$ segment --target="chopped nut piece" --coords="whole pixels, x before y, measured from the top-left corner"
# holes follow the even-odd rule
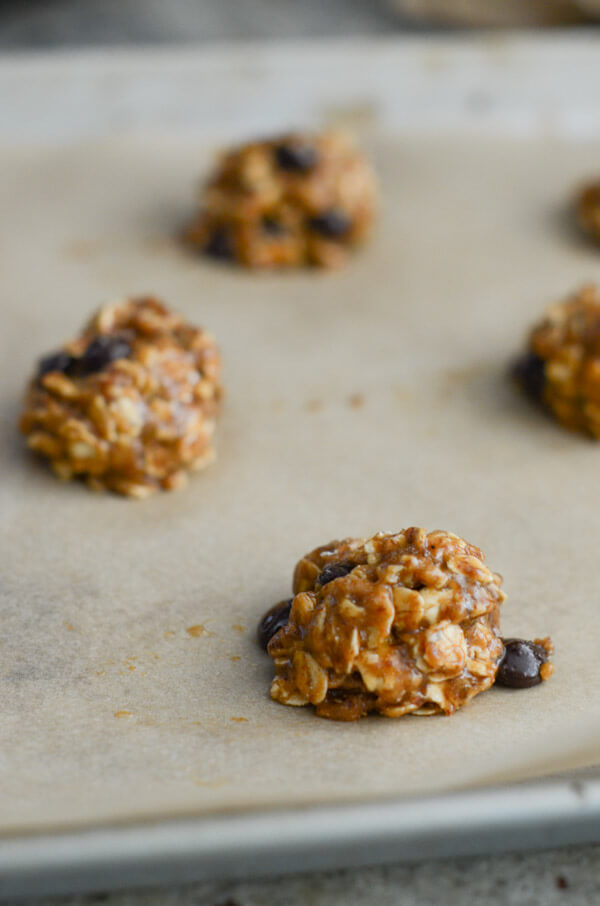
[[[481,551],[452,533],[412,528],[395,534],[380,533],[369,539],[349,539],[332,542],[306,555],[295,568],[290,614],[272,636],[267,649],[274,662],[276,675],[271,688],[271,697],[284,704],[315,704],[319,716],[352,721],[374,710],[391,717],[407,714],[451,713],[492,684],[505,649],[499,634],[499,608],[505,598],[500,577],[486,568]]]
[[[60,351],[41,360],[37,376],[30,383],[19,425],[31,449],[49,459],[57,475],[65,480],[81,475],[94,490],[107,489],[140,499],[160,489],[175,489],[185,484],[186,470],[200,468],[213,459],[212,438],[222,392],[219,382],[220,361],[216,344],[209,334],[190,325],[155,298],[138,298],[105,305],[84,329],[81,335]]]
[[[307,264],[331,267],[341,264],[350,249],[363,241],[371,228],[375,216],[376,198],[375,180],[368,163],[345,136],[327,133],[315,136],[292,135],[246,144],[230,150],[223,156],[220,167],[205,188],[201,211],[185,233],[185,241],[213,257],[235,261],[251,268],[299,266]]]

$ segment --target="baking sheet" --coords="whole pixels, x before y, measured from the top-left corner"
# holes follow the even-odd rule
[[[1,67],[3,107],[0,190],[5,216],[0,226],[1,310],[1,581],[0,829],[5,835],[185,816],[204,818],[189,849],[205,872],[220,861],[207,847],[217,815],[223,815],[221,863],[240,812],[282,808],[276,827],[296,828],[288,863],[303,839],[295,804],[365,802],[391,802],[396,838],[410,844],[411,812],[394,808],[399,797],[459,791],[598,764],[598,678],[595,662],[596,445],[561,431],[512,393],[504,378],[505,363],[545,303],[600,274],[600,256],[570,229],[564,201],[581,176],[596,171],[600,143],[585,138],[597,130],[594,43],[485,40],[466,47],[445,42],[337,47],[124,57],[89,55]],[[412,523],[455,530],[481,546],[509,592],[502,623],[505,634],[552,634],[558,647],[553,681],[529,692],[490,691],[450,719],[365,720],[350,726],[319,721],[308,710],[286,709],[268,701],[269,663],[252,642],[254,625],[265,608],[288,592],[293,563],[303,552],[334,535],[400,528]],[[78,485],[61,485],[27,454],[14,428],[22,387],[35,359],[78,329],[93,307],[116,294],[153,291],[217,334],[223,348],[228,399],[218,435],[219,461],[180,493],[137,502],[93,495]],[[288,124],[348,118],[361,129],[384,186],[382,223],[373,244],[339,274],[259,275],[233,272],[184,254],[171,239],[189,212],[193,185],[210,161],[214,133]],[[130,862],[149,840],[134,826],[128,839],[91,837],[77,849],[70,838],[25,838],[3,853],[19,886],[45,861],[56,869],[122,853]],[[446,840],[468,836],[481,819],[497,825],[499,801],[430,799],[432,813],[463,818]],[[559,815],[560,796],[550,788],[520,815],[507,807],[507,821],[543,820],[542,800]],[[570,59],[567,96],[545,77]],[[168,851],[169,822],[157,826],[153,861]],[[327,827],[337,839],[346,819],[331,813]],[[265,823],[271,857],[281,836]],[[469,111],[478,115],[476,135],[466,126]],[[375,836],[383,805],[368,824]],[[138,138],[121,136],[134,122]]]
[[[600,747],[600,679],[597,668],[598,448],[592,442],[564,433],[515,395],[504,379],[506,363],[543,305],[600,273],[600,256],[569,231],[562,208],[575,182],[596,168],[600,145],[542,140],[477,140],[443,132],[434,138],[365,136],[384,188],[381,224],[373,244],[340,273],[251,275],[189,257],[171,238],[189,210],[193,183],[209,161],[209,150],[196,141],[147,138],[0,149],[0,191],[6,216],[0,226],[2,293],[2,594],[0,827],[4,832],[187,813],[415,795],[523,779],[596,764]],[[254,626],[265,608],[288,593],[293,564],[304,551],[335,536],[397,529],[412,524],[452,529],[481,546],[505,580],[504,634],[551,634],[557,645],[555,678],[530,692],[494,689],[451,718],[366,719],[350,726],[317,719],[309,709],[284,708],[269,701],[270,663],[254,643]],[[78,484],[62,485],[26,453],[14,427],[22,387],[34,360],[80,327],[95,304],[120,294],[154,292],[215,333],[222,347],[228,396],[217,439],[219,462],[192,480],[187,490],[140,502],[91,494]]]

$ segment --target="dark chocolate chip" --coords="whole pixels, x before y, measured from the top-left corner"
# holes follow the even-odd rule
[[[56,372],[67,373],[71,370],[76,359],[66,351],[58,351],[47,356],[41,359],[38,366],[38,377],[40,378],[51,372]]]
[[[266,651],[270,641],[279,630],[288,623],[293,599],[291,598],[279,602],[267,611],[259,623],[257,630],[257,639],[260,646]]]
[[[262,222],[262,228],[265,233],[274,236],[279,236],[287,232],[287,231],[281,222],[274,218],[268,215],[263,217]]]
[[[540,646],[531,641],[519,639],[505,639],[504,644],[504,653],[498,667],[495,682],[501,685],[514,688],[528,688],[539,684],[542,680],[539,670],[548,659],[546,651]]]
[[[204,252],[211,257],[220,260],[232,260],[234,253],[234,248],[230,233],[225,229],[219,227],[212,235],[204,246]]]
[[[310,145],[298,143],[278,145],[275,150],[276,161],[279,168],[286,171],[304,173],[309,171],[316,166],[318,159],[318,154],[315,148]]]
[[[335,579],[345,576],[353,570],[356,564],[345,561],[331,563],[326,565],[315,582],[322,587]]]
[[[526,352],[514,365],[512,371],[513,378],[519,385],[525,394],[531,399],[536,402],[541,402],[545,383],[545,361],[531,352]]]
[[[92,340],[76,365],[76,373],[81,376],[86,376],[100,371],[116,360],[126,358],[131,354],[131,344],[123,337],[116,335],[100,335]]]
[[[309,220],[309,227],[314,231],[327,238],[334,239],[341,238],[351,230],[352,222],[346,213],[336,208],[333,208],[320,215],[313,217]]]

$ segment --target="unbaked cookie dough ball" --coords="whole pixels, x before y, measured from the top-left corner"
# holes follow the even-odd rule
[[[276,675],[271,686],[271,698],[288,705],[314,705],[319,716],[341,720],[354,720],[374,711],[393,718],[406,714],[452,713],[494,683],[505,650],[499,631],[499,609],[505,598],[500,577],[486,567],[482,551],[452,533],[412,528],[393,534],[379,533],[369,539],[348,539],[323,546],[306,555],[296,566],[293,584],[294,598],[281,604],[267,615],[275,631],[268,643],[268,652],[274,662]]]
[[[31,450],[47,458],[58,476],[64,480],[82,476],[93,489],[107,489],[132,497],[145,497],[159,489],[174,489],[184,484],[187,470],[200,469],[214,459],[212,440],[222,392],[219,382],[220,358],[213,336],[189,324],[154,297],[123,299],[102,307],[77,338],[66,343],[63,348],[43,358],[28,388],[19,425]]]
[[[576,214],[579,225],[583,231],[600,245],[600,181],[596,181],[588,184],[581,189],[576,198]]]
[[[211,256],[236,262],[251,268],[309,266],[335,267],[343,263],[350,251],[365,239],[373,224],[376,206],[376,187],[374,175],[366,159],[346,136],[334,132],[319,135],[290,134],[269,140],[252,142],[233,149],[224,154],[219,167],[204,190],[200,212],[185,234],[187,242]]]
[[[526,352],[516,363],[513,369],[513,376],[519,386],[529,397],[549,410],[562,425],[571,430],[583,432],[595,438],[600,438],[600,291],[594,286],[587,286],[567,299],[550,307],[544,317],[531,331]]]

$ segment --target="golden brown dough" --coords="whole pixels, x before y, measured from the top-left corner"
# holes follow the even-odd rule
[[[217,170],[204,190],[200,213],[184,234],[188,243],[214,257],[237,262],[250,268],[291,267],[306,265],[333,267],[342,264],[350,250],[364,241],[374,221],[376,204],[375,178],[367,161],[346,136],[334,132],[318,135],[292,134],[246,144],[225,153]]]
[[[505,597],[499,576],[488,569],[481,551],[452,533],[412,528],[393,534],[380,533],[369,539],[345,539],[316,549],[299,561],[294,574],[294,594],[289,620],[272,638],[267,649],[275,664],[276,675],[271,686],[271,697],[286,705],[315,705],[319,716],[352,721],[374,710],[392,718],[412,712],[416,714],[451,713],[493,684],[504,649],[499,632],[499,609]]]
[[[547,409],[565,427],[571,430],[583,432],[595,438],[600,438],[600,293],[595,286],[587,286],[572,296],[548,309],[544,317],[531,331],[526,352],[518,361],[514,370],[514,377],[524,392]]]
[[[585,233],[598,243],[600,243],[600,181],[595,181],[588,184],[581,189],[576,198],[576,213],[579,224]]]
[[[220,360],[215,341],[208,333],[187,323],[157,299],[145,297],[120,301],[103,306],[78,337],[42,360],[26,394],[20,426],[30,448],[48,459],[60,479],[82,476],[93,489],[108,489],[133,497],[144,497],[159,489],[173,489],[184,484],[186,471],[203,467],[214,458],[212,439],[222,391],[219,382]]]

